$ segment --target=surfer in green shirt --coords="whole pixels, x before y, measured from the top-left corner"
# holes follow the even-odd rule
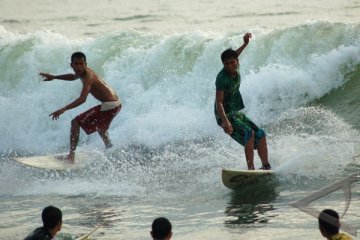
[[[62,224],[62,213],[60,209],[56,207],[52,206],[47,206],[49,207],[44,208],[42,212],[42,216],[43,226],[36,229],[23,240],[49,240],[54,239],[55,235],[61,230]]]
[[[256,149],[262,162],[262,169],[267,170],[271,169],[268,159],[268,155],[265,131],[257,126],[241,111],[245,107],[239,90],[241,79],[239,71],[239,56],[248,44],[251,37],[252,37],[251,33],[246,33],[243,38],[244,44],[236,50],[228,49],[221,54],[221,59],[223,64],[223,68],[217,76],[216,81],[215,115],[218,125],[222,127],[225,133],[229,134],[233,139],[245,147],[245,154],[248,170],[255,170],[254,163],[254,149]]]

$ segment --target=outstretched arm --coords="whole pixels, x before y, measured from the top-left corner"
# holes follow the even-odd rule
[[[77,79],[78,77],[77,75],[73,74],[69,74],[57,75],[57,76],[45,73],[39,73],[40,77],[41,75],[44,81],[50,81],[56,79],[64,80],[68,81],[72,81]]]
[[[85,102],[87,97],[90,92],[91,88],[91,82],[89,81],[84,80],[83,87],[80,96],[75,100],[71,103],[64,107],[50,114],[49,116],[53,116],[52,117],[53,120],[57,120],[61,114],[68,110],[76,107],[80,105]]]
[[[251,37],[252,39],[252,34],[250,33],[246,33],[243,38],[244,42],[242,46],[241,46],[236,50],[237,56],[238,58],[239,56],[248,44],[250,39]]]

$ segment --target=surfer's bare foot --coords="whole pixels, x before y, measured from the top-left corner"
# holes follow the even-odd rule
[[[271,165],[268,163],[264,164],[263,165],[260,169],[263,170],[271,170]]]
[[[254,165],[253,160],[247,160],[247,164],[248,170],[255,170],[255,169]]]
[[[69,153],[69,154],[66,158],[66,160],[70,163],[74,163],[75,157],[75,153]]]
[[[72,155],[68,154],[70,155],[65,156],[67,155],[60,155],[56,156],[57,160],[58,158],[59,160],[64,162],[73,164],[74,162],[74,154]]]

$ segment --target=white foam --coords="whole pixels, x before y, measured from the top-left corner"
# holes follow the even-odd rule
[[[70,121],[74,116],[98,103],[91,96],[83,105],[62,115],[58,121],[52,121],[49,114],[69,103],[79,96],[82,83],[61,81],[43,82],[38,75],[39,71],[57,74],[70,72],[69,59],[72,52],[82,50],[87,54],[89,66],[101,75],[119,94],[123,102],[123,108],[111,125],[110,134],[115,146],[111,151],[115,153],[130,145],[150,147],[173,146],[172,151],[188,151],[174,145],[179,142],[183,144],[205,138],[210,142],[205,151],[216,166],[245,166],[242,147],[232,141],[216,124],[213,112],[215,92],[215,76],[223,68],[219,57],[224,48],[240,46],[242,34],[220,34],[199,32],[166,36],[155,34],[132,32],[112,33],[101,38],[73,40],[51,32],[40,32],[24,35],[3,31],[0,43],[8,45],[0,54],[1,83],[0,112],[0,149],[39,154],[68,149]],[[333,139],[346,139],[356,131],[344,123],[342,119],[325,111],[314,115],[323,119],[330,118],[321,125],[325,129],[332,129],[335,121],[339,127],[321,136],[309,129],[305,138],[299,129],[290,130],[286,135],[270,129],[288,113],[290,120],[296,117],[290,113],[300,108],[304,114],[313,110],[303,106],[341,86],[347,81],[346,74],[352,71],[360,62],[360,52],[359,41],[354,40],[357,28],[349,26],[343,31],[343,25],[317,22],[302,26],[257,35],[240,57],[242,79],[241,92],[244,98],[247,113],[256,123],[269,129],[269,149],[272,156],[280,156],[277,166],[290,170],[300,167],[307,170],[318,169],[328,161],[327,152],[333,152],[335,157],[331,158],[332,168],[338,168],[336,159],[340,158],[346,163],[353,153],[354,144],[333,141]],[[82,133],[80,137],[85,147],[102,149],[102,143],[97,134],[86,136]],[[194,158],[189,155],[182,160],[190,160],[191,167],[207,168],[206,161],[194,162]],[[316,32],[316,27],[330,28],[333,40]],[[311,168],[311,161],[315,158],[322,159],[317,167]],[[309,155],[298,154],[310,148]],[[171,155],[160,155],[167,162]],[[346,154],[340,157],[342,149],[346,149]],[[229,155],[236,156],[236,160],[229,158]],[[308,124],[305,120],[299,126]],[[184,168],[181,164],[174,167]],[[195,154],[201,151],[194,149]],[[145,159],[149,156],[139,156]]]

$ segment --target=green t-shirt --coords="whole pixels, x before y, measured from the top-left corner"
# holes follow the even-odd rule
[[[48,240],[52,239],[52,236],[50,232],[46,228],[42,227],[35,229],[32,233],[27,236],[24,240]]]
[[[224,108],[226,114],[239,111],[245,107],[243,101],[242,97],[239,90],[240,86],[241,78],[239,73],[238,73],[236,78],[232,78],[225,70],[224,67],[218,74],[216,79],[216,83],[215,83],[217,92],[218,91],[224,91],[224,100],[223,104]],[[217,114],[216,105],[215,103],[215,114]]]

